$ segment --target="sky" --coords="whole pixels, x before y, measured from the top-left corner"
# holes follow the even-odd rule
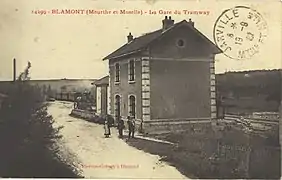
[[[171,15],[173,19],[177,22],[191,18],[195,23],[195,27],[213,42],[213,30],[215,22],[224,10],[240,5],[248,6],[258,11],[263,17],[267,23],[267,36],[258,53],[250,59],[242,60],[234,60],[222,54],[216,56],[216,73],[220,73],[228,71],[236,71],[262,69],[276,69],[281,68],[281,3],[278,1],[237,1],[227,0],[223,1],[203,0],[200,1],[182,0],[175,1],[171,0],[136,0],[132,1],[112,0],[85,0],[81,1],[75,0],[0,0],[0,80],[12,80],[12,66],[13,58],[17,58],[17,75],[22,71],[30,60],[32,66],[31,71],[31,79],[83,78],[100,78],[108,74],[108,62],[101,59],[127,42],[127,36],[130,31],[134,37],[162,28],[162,19],[166,16],[158,11],[162,10],[181,11],[185,10],[194,11],[209,11],[209,15],[189,15],[185,14]],[[130,10],[157,11],[157,14],[151,15],[147,14],[140,15],[136,14],[96,15],[76,14],[68,15],[48,14],[42,15],[31,13],[37,10],[50,11],[53,9],[108,10]]]

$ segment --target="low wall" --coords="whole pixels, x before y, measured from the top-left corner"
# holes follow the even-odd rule
[[[180,132],[190,130],[191,128],[195,130],[200,130],[207,127],[211,128],[211,120],[209,119],[192,119],[184,120],[178,119],[180,120],[156,120],[146,121],[141,124],[141,122],[139,123],[137,123],[137,129],[141,132],[145,134],[162,134],[174,132]],[[142,124],[142,128],[141,126]]]
[[[84,110],[74,109],[73,111],[72,109],[71,115],[86,119],[90,120],[98,117],[97,116],[94,112],[92,112]]]

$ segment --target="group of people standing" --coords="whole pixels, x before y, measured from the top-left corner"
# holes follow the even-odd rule
[[[128,139],[130,138],[134,138],[135,128],[135,121],[134,117],[130,116],[127,117],[128,131],[129,129],[128,135]],[[114,119],[107,116],[104,126],[105,132],[104,134],[107,139],[111,134],[111,128],[113,125],[114,124],[113,120]],[[123,132],[125,128],[125,124],[123,119],[122,121],[121,117],[118,121],[117,127],[119,134],[119,138],[123,138]]]

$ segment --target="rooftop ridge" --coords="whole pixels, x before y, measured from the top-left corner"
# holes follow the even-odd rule
[[[215,54],[222,53],[222,50],[220,49],[209,39],[198,30],[194,27],[194,22],[192,22],[189,18],[189,22],[184,19],[184,20],[178,22],[164,29],[164,27],[160,29],[141,35],[140,36],[135,38],[131,41],[127,43],[126,43],[119,48],[103,58],[103,60],[112,59],[114,59],[122,57],[136,53],[146,49],[149,46],[154,42],[160,38],[164,36],[163,35],[181,25],[183,25],[189,27],[194,33],[202,38],[205,42],[211,46],[211,51]]]

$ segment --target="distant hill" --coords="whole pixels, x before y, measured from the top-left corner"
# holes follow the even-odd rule
[[[96,80],[97,79],[50,79],[48,80],[33,80],[27,81],[32,85],[38,86],[44,89],[51,89],[54,93],[63,91],[66,92],[74,91],[78,92],[82,92],[86,90],[89,91],[91,91],[93,87],[94,86],[90,84]],[[0,81],[0,92],[4,93],[7,92],[9,87],[12,82],[8,81]]]
[[[45,86],[47,87],[50,85],[52,89],[53,90],[57,92],[66,91],[73,91],[82,92],[86,90],[89,90],[94,86],[90,84],[92,83],[97,79],[55,79],[51,80],[32,80],[31,79],[30,84],[35,85],[37,85],[41,87]]]
[[[282,85],[282,72],[281,68],[276,70],[259,70],[251,71],[233,72],[229,72],[222,74],[216,74],[216,81],[218,97],[224,97],[225,104],[229,106],[228,111],[237,113],[246,111],[250,112],[257,111],[278,111],[281,99],[281,95],[282,91],[281,87]]]

